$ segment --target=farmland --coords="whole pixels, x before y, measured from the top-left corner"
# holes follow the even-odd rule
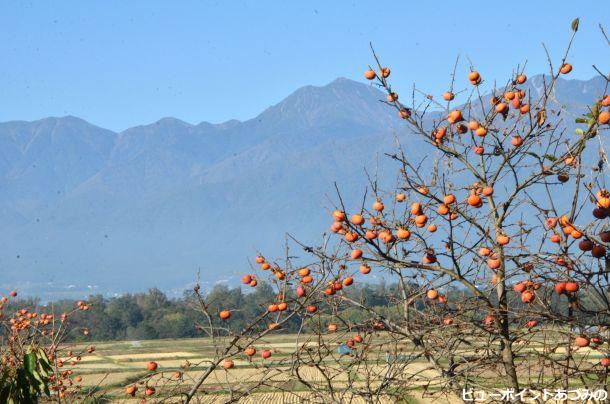
[[[215,349],[209,338],[194,339],[175,339],[94,343],[95,353],[84,357],[76,366],[65,366],[82,377],[83,392],[107,398],[114,402],[137,402],[125,395],[125,386],[151,374],[147,369],[147,362],[154,361],[160,366],[147,384],[156,386],[156,399],[185,390],[207,367],[210,359],[214,357]],[[241,390],[264,381],[264,386],[258,387],[256,393],[243,398],[241,402],[297,402],[309,398],[316,402],[291,369],[291,359],[296,349],[297,336],[291,334],[266,337],[256,344],[272,351],[273,357],[265,361],[258,354],[249,361],[244,355],[234,358],[235,368],[228,370],[221,368],[214,371],[201,387],[203,394],[197,397],[200,402],[226,402],[230,397],[229,390]],[[336,388],[347,387],[348,383],[358,385],[357,376],[346,370],[350,362],[350,357],[337,354],[333,372],[325,372]],[[360,367],[357,371],[376,375],[377,382],[381,382],[387,371],[386,355],[379,351],[378,360]],[[298,370],[301,379],[314,384],[325,382],[325,376],[321,371],[313,367]],[[424,361],[410,362],[405,371],[405,377],[422,372],[429,372]],[[298,346],[318,347],[318,343],[300,335]],[[339,344],[339,340],[328,340],[323,343],[335,352]],[[413,397],[405,398],[406,402],[425,402],[428,400],[412,398],[421,393],[414,393]],[[77,350],[82,347],[74,346],[70,348]],[[374,344],[377,349],[384,344]],[[180,377],[176,376],[177,371],[181,373]],[[356,399],[352,402],[365,402]]]
[[[295,352],[309,347],[313,352],[322,346],[334,353],[346,336],[325,335],[323,340],[317,340],[317,336],[286,334],[266,337],[256,342],[259,349],[270,349],[272,357],[265,360],[257,354],[250,360],[242,354],[233,357],[234,367],[228,370],[220,367],[213,371],[203,384],[196,402],[216,403],[225,402],[240,395],[240,402],[300,402],[304,400],[321,401],[307,385],[321,387],[330,381],[335,390],[343,392],[339,399],[348,400],[351,388],[374,388],[389,380],[389,376],[411,381],[414,387],[404,399],[405,402],[431,402],[435,400],[429,395],[441,387],[424,381],[434,379],[434,372],[412,346],[404,346],[397,352],[387,352],[388,336],[380,332],[368,341],[369,353],[366,361],[352,367],[353,356],[335,354],[325,360],[324,372],[316,367],[302,367],[297,370],[292,366]],[[148,401],[179,402],[178,393],[186,391],[208,366],[216,351],[211,339],[200,338],[196,339],[174,339],[93,343],[96,350],[72,367],[67,360],[65,367],[82,377],[82,393],[105,398],[113,402],[138,402],[146,386],[155,386],[156,392]],[[599,359],[595,352],[587,348],[580,351],[574,355],[581,361],[593,363]],[[125,386],[135,384],[139,390],[135,399],[125,395]],[[532,342],[520,348],[526,351],[543,349],[543,344]],[[158,368],[154,373],[147,370],[148,361],[156,361]],[[445,401],[459,401],[457,396],[443,396]],[[379,396],[378,402],[392,402]],[[364,402],[359,396],[351,402]],[[492,382],[489,387],[503,387]],[[255,385],[256,391],[248,392]],[[73,346],[77,350],[83,347]],[[486,376],[480,375],[482,381]]]

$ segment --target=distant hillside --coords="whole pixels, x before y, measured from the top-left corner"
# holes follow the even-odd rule
[[[338,79],[323,87],[305,86],[248,122],[231,121],[216,125],[204,122],[194,126],[171,117],[116,133],[95,126],[75,117],[48,118],[32,122],[0,122],[0,272],[2,281],[27,293],[77,296],[94,289],[105,293],[142,290],[152,286],[180,291],[200,273],[207,281],[236,280],[258,248],[270,255],[280,253],[286,230],[306,240],[315,240],[327,227],[328,194],[332,194],[334,180],[354,202],[366,184],[364,170],[381,173],[384,181],[393,182],[395,173],[383,152],[393,150],[394,138],[408,135],[392,109],[378,101],[385,97],[375,87],[345,79]],[[602,90],[603,81],[597,78],[588,81],[560,80],[555,96],[574,114],[580,114]],[[533,77],[529,82],[534,93],[539,89],[541,77]],[[417,141],[409,146],[418,149]]]

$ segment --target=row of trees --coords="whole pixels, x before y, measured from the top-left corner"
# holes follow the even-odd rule
[[[87,306],[87,310],[72,317],[69,322],[70,330],[66,335],[67,341],[88,341],[137,340],[171,338],[195,338],[205,336],[201,330],[201,324],[205,321],[205,317],[198,309],[196,296],[192,290],[186,290],[181,298],[170,299],[160,289],[152,289],[144,293],[127,294],[117,297],[104,297],[100,295],[92,295],[84,302]],[[260,282],[254,290],[218,284],[204,294],[210,312],[218,313],[227,307],[233,308],[231,317],[223,324],[233,333],[242,329],[248,324],[248,320],[263,315],[277,296],[272,285],[266,282]],[[353,286],[345,291],[345,296],[364,305],[383,311],[390,317],[400,298],[399,284],[389,284],[382,283],[365,283]],[[13,300],[5,304],[4,310],[10,313],[24,308],[33,312],[44,311],[58,315],[72,311],[79,306],[79,301],[66,299],[42,305],[35,299]],[[356,324],[364,317],[361,311],[345,307],[340,315],[345,321]],[[299,321],[289,321],[277,332],[292,333],[299,331]],[[565,311],[560,298],[549,292],[552,297],[548,304],[558,313]],[[445,296],[471,296],[468,290],[452,290],[446,289]],[[594,299],[585,292],[580,299],[590,306],[595,307]],[[416,301],[416,307],[420,310],[434,312],[422,301]],[[593,324],[594,317],[582,312],[584,322],[588,320]],[[406,287],[410,290],[417,290],[418,286],[412,282]],[[525,304],[512,297],[518,307]],[[328,308],[323,302],[321,312]]]
[[[88,308],[69,319],[70,330],[66,336],[68,341],[136,340],[166,338],[193,338],[205,336],[200,326],[206,319],[198,309],[195,295],[192,290],[185,291],[183,297],[176,299],[171,299],[158,289],[151,289],[145,293],[126,294],[118,297],[106,298],[100,295],[93,295],[84,301]],[[211,312],[217,313],[227,307],[234,308],[231,318],[224,323],[230,330],[237,331],[244,328],[250,319],[255,318],[265,313],[277,294],[269,283],[261,282],[254,290],[218,284],[204,294]],[[386,307],[397,292],[397,286],[380,283],[355,286],[350,292],[350,296],[375,307]],[[59,314],[71,311],[78,307],[79,300],[62,300],[42,305],[36,300],[26,299],[7,302],[3,309],[9,313],[25,308],[33,312],[47,311]],[[298,324],[293,321],[283,325],[281,332],[297,332]],[[358,313],[350,313],[347,317],[356,317]]]

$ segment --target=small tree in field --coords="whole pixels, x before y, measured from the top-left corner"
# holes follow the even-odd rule
[[[390,83],[390,71],[374,54],[376,65],[364,75],[387,93],[386,103],[402,117],[410,132],[388,157],[396,162],[399,176],[395,187],[386,190],[373,180],[356,206],[338,194],[332,217],[331,232],[319,247],[301,245],[307,256],[296,258],[287,253],[283,261],[272,262],[260,256],[255,259],[262,272],[270,275],[278,297],[240,332],[222,326],[235,308],[212,312],[206,298],[196,290],[199,307],[209,320],[201,327],[219,346],[213,359],[203,365],[204,371],[191,378],[181,374],[176,377],[189,381],[188,389],[177,387],[186,403],[205,393],[204,382],[215,372],[229,372],[240,360],[255,364],[259,372],[254,380],[227,380],[226,390],[233,401],[267,387],[316,402],[373,401],[398,401],[415,389],[434,396],[461,394],[464,389],[512,388],[516,391],[577,387],[606,390],[610,360],[610,267],[606,250],[610,245],[610,194],[606,189],[606,154],[596,152],[599,138],[608,132],[610,100],[607,89],[610,76],[604,75],[606,90],[582,117],[569,116],[554,97],[557,81],[572,70],[568,57],[572,41],[557,66],[549,61],[550,70],[538,95],[531,92],[525,72],[518,68],[501,88],[492,88],[472,65],[468,77],[453,77],[440,102],[428,95],[418,102],[415,89],[410,105],[397,95]],[[301,324],[293,355],[275,360],[271,351],[259,345],[264,337],[277,332],[290,320]],[[351,291],[352,285],[372,272],[383,275],[389,286],[384,304],[376,304]],[[300,393],[275,381],[279,373],[299,382]],[[256,287],[257,274],[244,276],[243,283]],[[135,386],[128,386],[127,394],[135,394]]]
[[[82,357],[95,351],[94,346],[75,348],[65,342],[69,333],[77,331],[70,324],[70,319],[78,313],[89,311],[89,303],[81,302],[71,311],[58,313],[51,308],[40,307],[30,302],[15,300],[17,292],[11,291],[9,297],[3,296],[0,300],[0,316],[1,320],[0,339],[0,403],[37,403],[41,397],[48,402],[72,402],[78,398],[89,398],[93,392],[83,392],[81,384],[82,378],[77,369],[72,369],[80,362]],[[87,329],[79,331],[87,336]]]

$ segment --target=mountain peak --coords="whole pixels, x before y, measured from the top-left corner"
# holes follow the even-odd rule
[[[383,93],[375,87],[346,78],[340,77],[323,86],[316,86],[310,85],[299,88],[280,102],[264,111],[254,120],[263,123],[272,123],[276,129],[279,125],[288,124],[301,128],[307,128],[313,125],[320,127],[339,127],[348,122],[361,127],[389,127],[397,120],[393,118],[392,111],[379,101],[384,98]]]
[[[192,127],[194,125],[174,117],[164,117],[155,122],[153,125],[172,126]]]
[[[365,87],[369,87],[367,84],[344,77],[339,77],[322,87],[340,87],[349,86],[360,87],[364,86]]]

